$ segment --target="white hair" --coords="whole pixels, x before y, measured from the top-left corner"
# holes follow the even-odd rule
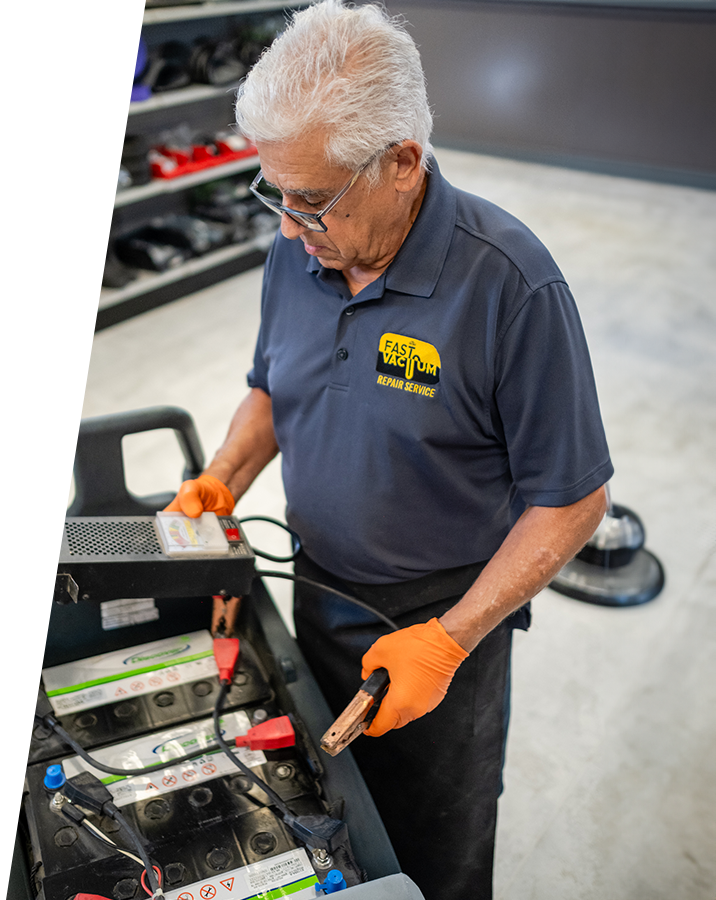
[[[291,143],[318,128],[327,130],[326,161],[355,171],[378,153],[403,140],[414,140],[423,148],[421,163],[427,170],[432,149],[429,139],[432,129],[432,116],[428,102],[424,75],[417,47],[401,23],[376,5],[352,6],[340,0],[322,0],[295,14],[289,26],[262,55],[239,89],[236,104],[236,121],[241,132],[251,141]],[[380,177],[380,159],[365,172],[373,185]]]

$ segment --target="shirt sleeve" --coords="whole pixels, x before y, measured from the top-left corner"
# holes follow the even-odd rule
[[[265,357],[263,347],[264,327],[264,319],[263,312],[269,288],[268,286],[274,253],[275,240],[265,262],[262,285],[262,317],[254,353],[253,366],[247,375],[247,383],[250,388],[258,387],[270,396],[268,372],[268,363]]]
[[[258,387],[262,389],[265,393],[270,394],[268,383],[268,368],[261,349],[261,331],[260,329],[255,350],[254,357],[253,366],[247,375],[247,382],[250,388]]]
[[[495,425],[505,442],[513,481],[522,500],[529,505],[553,507],[568,505],[582,499],[608,481],[613,472],[601,417],[589,352],[576,305],[568,288],[563,282],[552,282],[532,292],[506,325],[496,345]]]

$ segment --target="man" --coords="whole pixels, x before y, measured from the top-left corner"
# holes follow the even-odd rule
[[[490,898],[494,834],[509,707],[509,663],[512,628],[528,626],[527,603],[589,539],[605,512],[604,484],[612,474],[586,345],[572,297],[557,266],[532,233],[501,209],[450,187],[431,158],[431,120],[419,56],[409,35],[372,5],[349,10],[337,0],[326,0],[301,12],[250,73],[237,98],[237,121],[243,133],[257,144],[262,169],[251,189],[281,216],[281,229],[266,264],[261,325],[248,394],[233,418],[226,440],[201,478],[183,485],[173,507],[195,516],[205,509],[228,512],[265,465],[281,450],[289,521],[305,547],[296,570],[367,601],[398,622],[401,630],[388,634],[372,617],[324,592],[297,588],[295,613],[298,640],[335,712],[339,712],[369,672],[382,665],[390,671],[391,685],[368,735],[352,745],[404,868],[430,900]]]

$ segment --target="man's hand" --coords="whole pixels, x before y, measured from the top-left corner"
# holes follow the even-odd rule
[[[373,721],[364,734],[377,737],[394,728],[399,728],[433,710],[443,699],[456,670],[469,654],[449,636],[436,617],[428,622],[408,627],[379,638],[362,658],[362,679],[367,679],[371,672],[380,667],[388,669],[391,681],[389,688]]]
[[[233,495],[226,485],[214,476],[203,474],[196,479],[183,482],[174,500],[166,507],[166,511],[181,512],[189,517],[196,518],[206,511],[213,512],[221,516],[231,515],[236,504]]]

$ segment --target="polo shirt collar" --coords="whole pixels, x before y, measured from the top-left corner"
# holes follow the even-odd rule
[[[381,287],[379,294],[383,293],[383,288],[402,293],[424,297],[431,296],[436,286],[444,265],[454,230],[457,205],[455,190],[441,175],[437,162],[432,158],[425,195],[417,218],[395,258],[386,271],[373,285]],[[308,272],[318,273],[323,268],[317,258],[309,257],[306,268]]]

